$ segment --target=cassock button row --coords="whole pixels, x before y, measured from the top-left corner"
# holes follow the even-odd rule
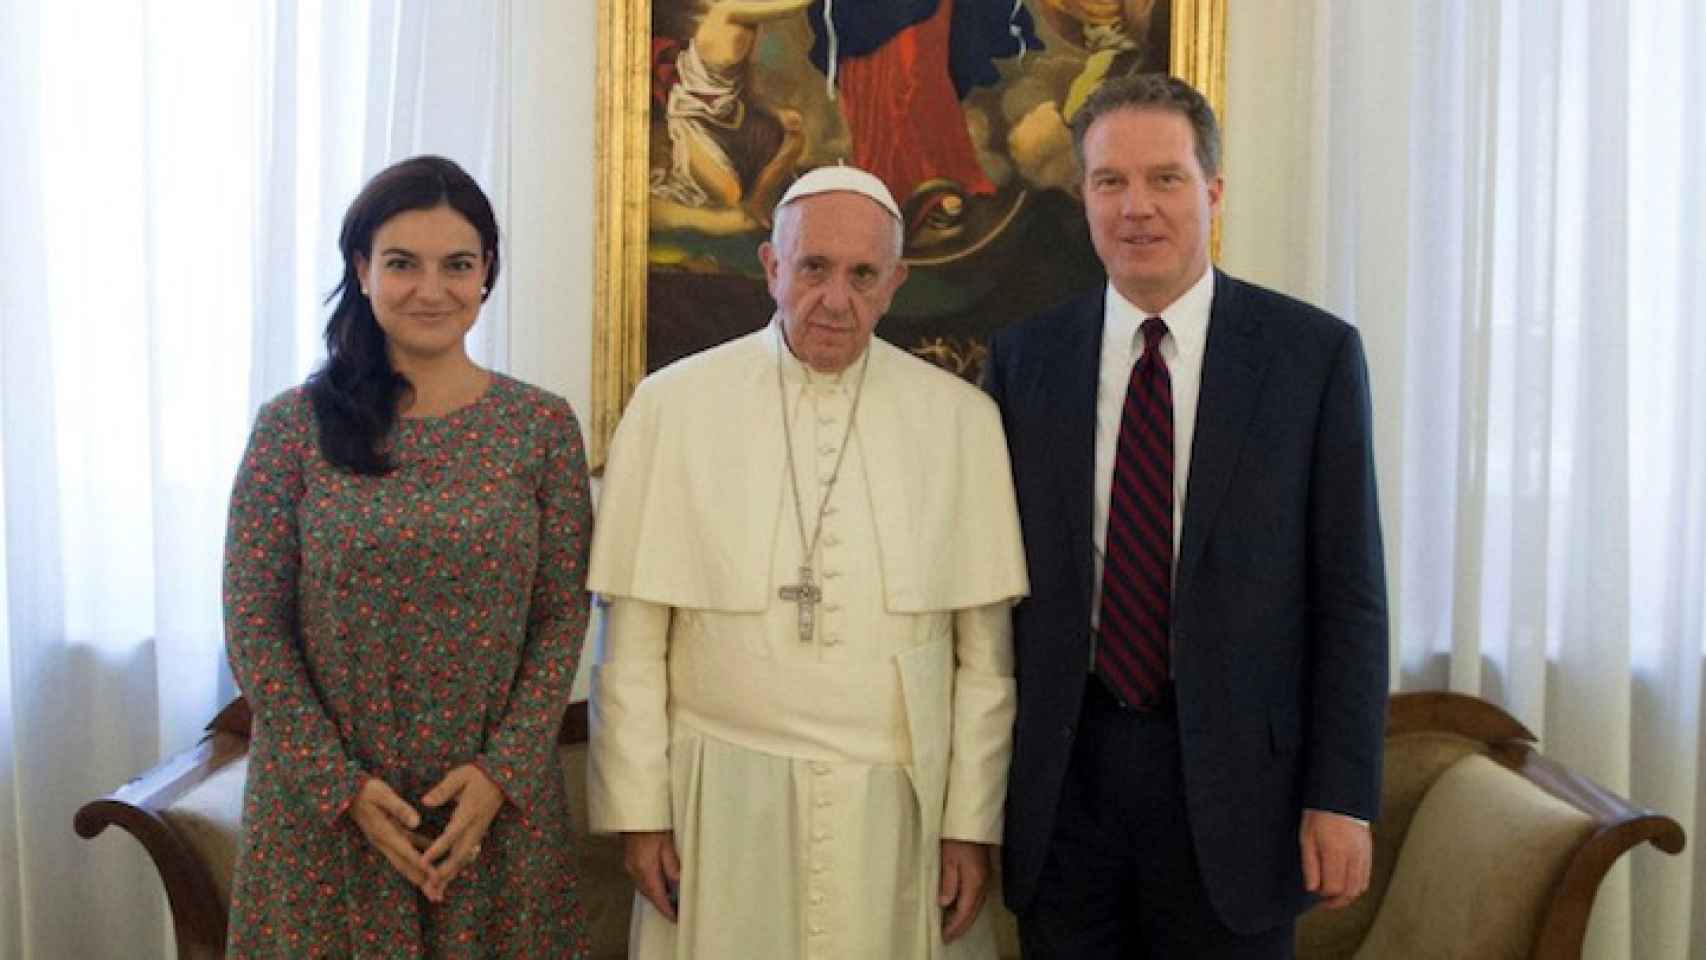
[[[818,452],[825,457],[832,455],[836,452],[836,448],[833,445],[825,444],[820,446]]]
[[[834,634],[830,634],[825,636],[825,646],[833,646],[839,643],[838,635]]]
[[[815,805],[820,808],[825,808],[831,806],[833,802],[831,798],[827,797],[820,797],[815,801]]]
[[[810,769],[812,773],[821,776],[826,775],[830,772],[830,768],[829,764],[822,762],[811,762]]]
[[[840,576],[842,573],[838,570],[825,570],[824,575],[826,579],[834,579]]]

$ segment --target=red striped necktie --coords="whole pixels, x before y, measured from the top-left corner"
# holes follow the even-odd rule
[[[1130,376],[1115,454],[1106,533],[1096,670],[1114,694],[1126,703],[1139,709],[1155,705],[1165,693],[1169,682],[1169,639],[1173,544],[1173,422],[1170,375],[1158,348],[1168,329],[1160,317],[1151,316],[1141,324],[1145,347]]]

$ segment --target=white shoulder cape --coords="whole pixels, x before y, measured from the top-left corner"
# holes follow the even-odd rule
[[[595,592],[677,607],[739,613],[763,611],[773,599],[769,584],[777,525],[789,507],[777,368],[780,339],[772,326],[668,366],[641,382],[615,433],[607,462],[596,520],[588,587]],[[1007,450],[996,407],[980,390],[874,337],[869,371],[854,426],[863,457],[877,530],[886,608],[894,614],[957,610],[1022,597],[1029,591]]]

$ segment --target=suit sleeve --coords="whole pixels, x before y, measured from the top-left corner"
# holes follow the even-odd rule
[[[1011,754],[1011,737],[1016,708],[1016,689],[1013,673],[1011,605],[1004,601],[954,613],[955,671],[951,739],[945,807],[941,834],[944,838],[991,844],[1000,842],[1004,802]]]
[[[1312,465],[1308,511],[1309,548],[1308,597],[1312,648],[1310,698],[1306,719],[1309,747],[1305,769],[1304,806],[1370,820],[1378,818],[1388,673],[1388,612],[1375,473],[1371,405],[1366,361],[1357,331],[1349,327],[1338,348],[1323,395]]]

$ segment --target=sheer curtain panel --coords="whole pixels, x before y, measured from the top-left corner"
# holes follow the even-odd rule
[[[1691,0],[1438,0],[1302,0],[1234,14],[1230,89],[1257,90],[1239,72],[1260,67],[1271,83],[1229,119],[1231,188],[1273,192],[1248,208],[1287,236],[1282,249],[1273,230],[1228,223],[1228,260],[1356,321],[1370,346],[1394,620],[1394,687],[1453,688],[1500,702],[1540,735],[1547,750],[1610,787],[1679,818],[1693,841],[1680,858],[1639,849],[1610,876],[1596,905],[1588,955],[1598,958],[1706,957],[1706,857],[1702,857],[1702,658],[1706,648],[1706,293],[1706,201],[1691,180],[1706,163],[1706,6]],[[1290,122],[1307,131],[1299,158],[1274,157],[1267,140]]]

